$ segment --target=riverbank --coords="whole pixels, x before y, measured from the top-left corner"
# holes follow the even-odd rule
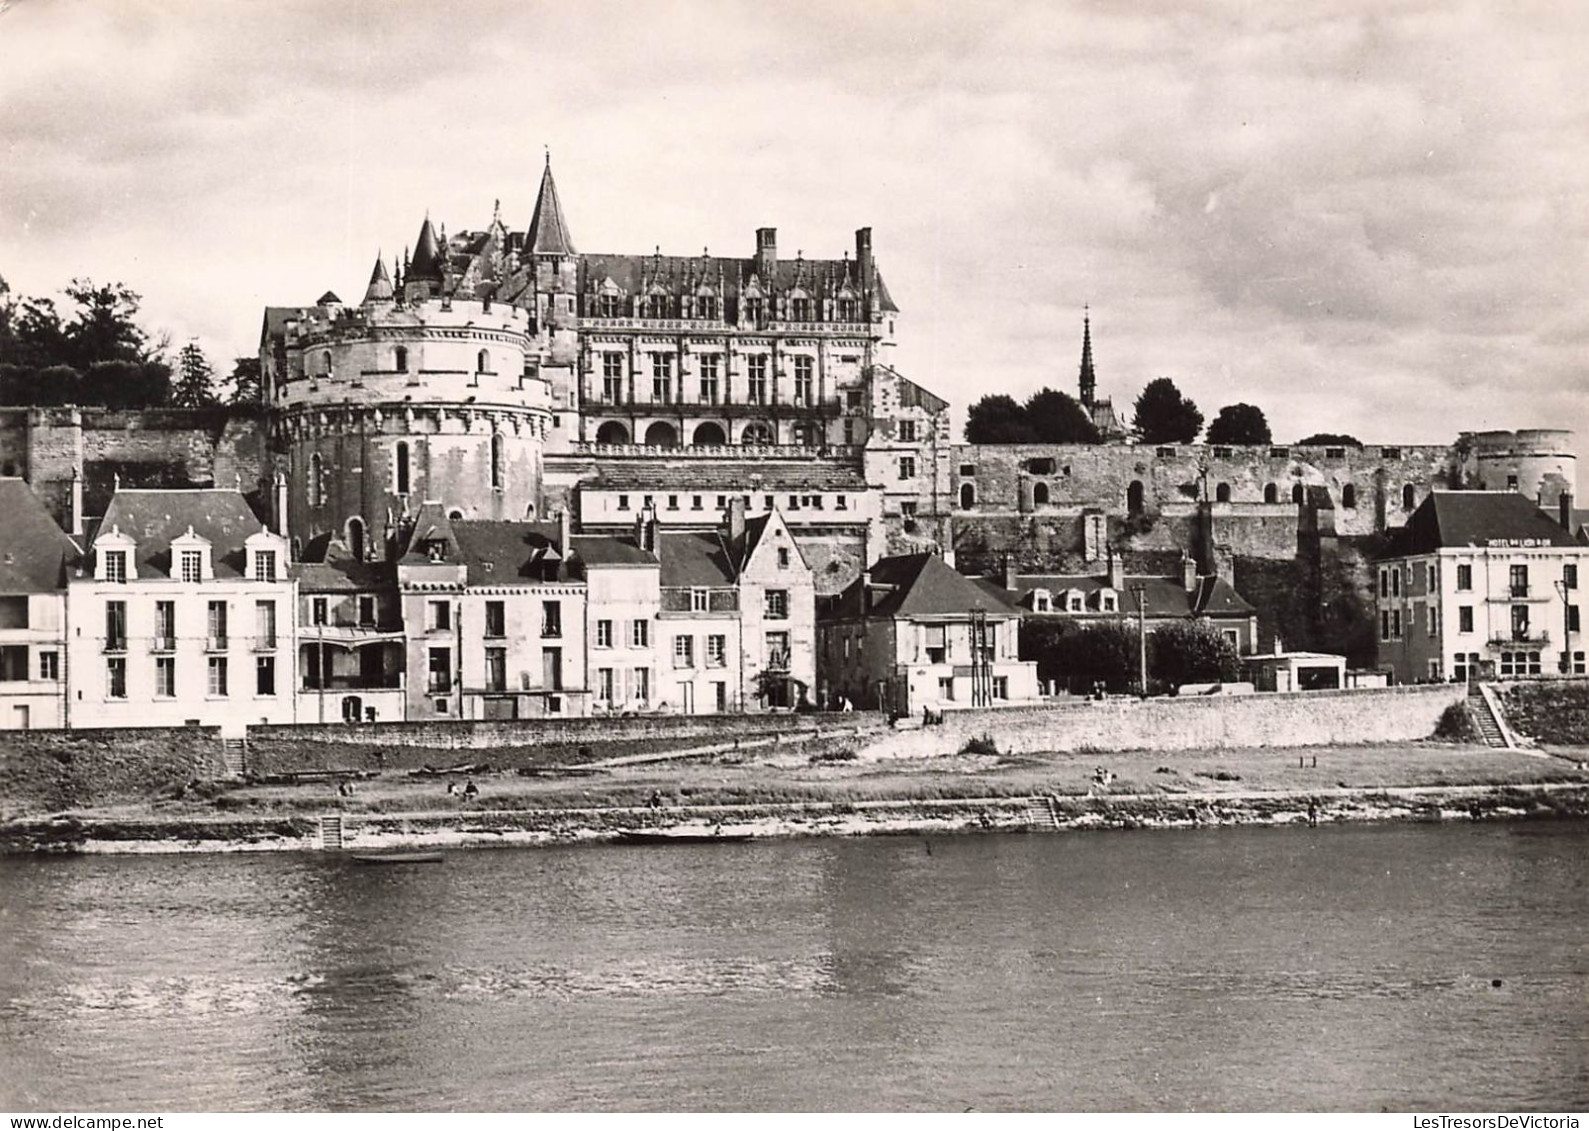
[[[337,825],[349,849],[568,844],[615,839],[624,830],[661,828],[738,837],[843,836],[1299,824],[1378,820],[1485,820],[1589,816],[1589,775],[1576,749],[1544,754],[1430,743],[1293,751],[1223,750],[1175,754],[1002,755],[967,752],[945,757],[859,761],[743,754],[677,763],[635,762],[529,775],[507,772],[439,776],[388,772],[358,779],[347,796],[334,781],[206,786],[174,797],[106,808],[16,815],[0,824],[0,852],[134,852],[317,850]],[[467,779],[476,781],[476,797],[460,792]]]

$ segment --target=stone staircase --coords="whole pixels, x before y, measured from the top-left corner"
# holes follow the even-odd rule
[[[1488,699],[1484,696],[1480,683],[1471,683],[1468,692],[1468,709],[1476,727],[1487,746],[1495,748],[1507,748],[1509,744]]]
[[[240,778],[245,777],[247,749],[245,738],[222,738],[222,762],[225,775],[229,778]]]
[[[322,850],[333,851],[341,851],[344,846],[344,826],[342,814],[329,814],[319,817],[319,828],[320,846]]]
[[[1026,805],[1026,823],[1029,830],[1037,830],[1050,831],[1058,829],[1059,823],[1052,799],[1048,797],[1037,796],[1029,798]]]

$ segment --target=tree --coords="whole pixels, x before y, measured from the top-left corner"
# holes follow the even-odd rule
[[[1262,445],[1271,443],[1272,436],[1263,411],[1254,405],[1242,403],[1222,407],[1213,422],[1209,425],[1206,436],[1206,443],[1226,445]]]
[[[1190,443],[1195,439],[1203,423],[1203,415],[1192,401],[1183,396],[1170,379],[1161,377],[1150,382],[1136,401],[1134,407],[1134,431],[1141,441],[1147,443]]]
[[[173,404],[187,408],[201,408],[216,404],[213,369],[197,343],[191,341],[180,350],[178,361],[177,379],[171,398]]]
[[[1036,442],[1037,438],[1028,421],[1024,409],[1008,395],[998,394],[985,396],[970,407],[965,428],[965,441],[974,444],[1016,444]]]
[[[1235,646],[1208,622],[1191,620],[1162,625],[1149,635],[1149,667],[1152,678],[1170,686],[1192,683],[1234,681],[1240,676],[1240,659]]]
[[[1086,412],[1074,398],[1063,392],[1045,388],[1029,398],[1024,407],[1024,415],[1028,426],[1040,443],[1071,444],[1094,444],[1099,442],[1099,433]]]
[[[1087,693],[1100,681],[1111,691],[1127,691],[1138,676],[1138,643],[1136,627],[1123,621],[1108,621],[1084,627],[1068,619],[1034,619],[1021,625],[1020,658],[1037,661],[1039,679],[1061,683],[1074,693]]]
[[[261,403],[263,399],[261,364],[258,356],[236,358],[230,380],[231,388],[230,403],[234,405],[255,405]]]
[[[1363,443],[1349,434],[1317,433],[1296,442],[1298,446],[1335,446],[1361,448]]]
[[[86,278],[76,278],[64,291],[77,305],[77,312],[65,329],[68,360],[84,370],[96,362],[113,360],[138,361],[152,360],[147,337],[135,320],[142,297],[121,283],[98,285]]]

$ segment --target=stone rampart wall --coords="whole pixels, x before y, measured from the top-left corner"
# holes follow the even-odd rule
[[[0,740],[0,801],[7,812],[58,811],[144,800],[171,792],[195,780],[208,780],[223,776],[219,728],[186,727],[161,729],[100,729],[65,731],[9,731]]]
[[[1116,699],[1021,708],[948,712],[942,725],[887,734],[862,748],[862,757],[917,757],[953,754],[972,738],[988,734],[1003,753],[1102,752],[1145,750],[1168,752],[1230,748],[1290,747],[1408,741],[1429,737],[1445,707],[1464,700],[1465,688],[1459,685],[1430,685],[1354,691],[1332,691],[1148,700]]]

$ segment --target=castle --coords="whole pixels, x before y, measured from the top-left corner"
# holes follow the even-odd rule
[[[1577,467],[1570,433],[1553,430],[1465,433],[1449,446],[1134,445],[1096,383],[1089,318],[1084,323],[1079,399],[1110,443],[1067,446],[980,446],[953,442],[947,402],[898,373],[891,362],[900,316],[876,260],[869,227],[836,259],[781,255],[774,228],[759,229],[747,256],[579,253],[547,161],[527,228],[510,228],[496,209],[484,230],[451,233],[425,218],[413,249],[390,267],[378,257],[361,301],[349,305],[329,291],[313,304],[266,308],[260,341],[264,402],[256,412],[113,412],[91,409],[0,409],[0,473],[23,475],[69,531],[104,511],[113,486],[239,486],[302,558],[322,557],[330,545],[360,561],[389,557],[422,505],[435,502],[450,521],[543,521],[571,513],[581,533],[629,533],[645,511],[665,530],[709,530],[725,524],[736,498],[754,514],[779,510],[812,570],[818,595],[838,594],[882,554],[938,551],[968,572],[996,573],[1002,566],[1073,571],[1099,564],[1112,548],[1138,568],[1164,566],[1190,552],[1204,572],[1231,580],[1260,607],[1260,638],[1342,646],[1333,635],[1369,602],[1371,553],[1435,488],[1510,488],[1548,508],[1572,493]]]

